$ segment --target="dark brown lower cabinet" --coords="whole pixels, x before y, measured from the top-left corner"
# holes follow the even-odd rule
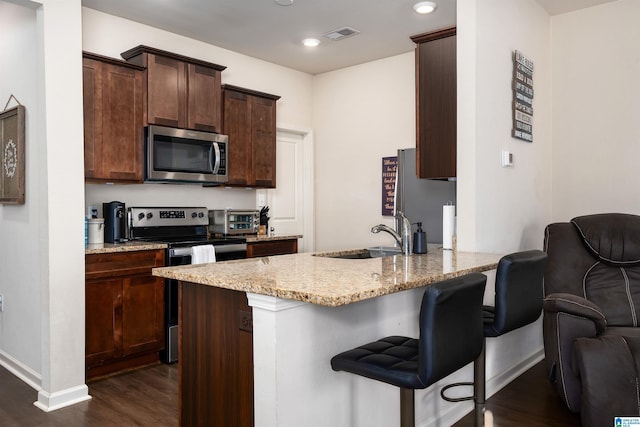
[[[297,237],[296,239],[276,240],[271,240],[259,242],[247,242],[247,256],[248,258],[264,256],[269,256],[289,254],[293,254],[298,252],[297,242],[298,243]]]
[[[164,348],[163,318],[164,314],[164,279],[151,276],[151,268],[164,266],[164,250],[130,252],[86,255],[85,266],[86,271],[85,284],[85,350],[86,378],[90,379],[158,362],[160,350]]]
[[[179,394],[180,426],[237,427],[249,427],[254,425],[253,388],[253,361],[252,312],[248,304],[245,292],[241,292],[185,282],[179,282]]]

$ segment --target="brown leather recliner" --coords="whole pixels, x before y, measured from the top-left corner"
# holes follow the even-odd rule
[[[613,425],[614,416],[639,416],[640,358],[640,216],[614,213],[576,217],[568,223],[555,223],[547,226],[545,232],[545,250],[548,256],[544,285],[545,299],[543,305],[544,315],[543,328],[546,365],[550,379],[569,409],[574,412],[580,412],[583,426],[598,426]]]

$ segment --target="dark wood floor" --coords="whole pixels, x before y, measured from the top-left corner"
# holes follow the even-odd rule
[[[0,366],[0,427],[24,427],[39,426],[62,427],[89,426],[177,426],[178,403],[177,398],[177,365],[166,365],[162,364],[145,368],[129,373],[89,383],[89,391],[93,398],[89,401],[48,413],[42,411],[33,405],[38,393]],[[562,404],[545,377],[543,363],[539,363],[526,372],[487,401],[487,408],[493,415],[495,427],[510,426],[532,427],[543,426],[560,426],[565,427],[580,426],[579,417],[569,412]],[[473,426],[473,417],[470,413],[457,423],[456,427]]]
[[[486,401],[486,411],[492,413],[484,420],[488,420],[492,415],[493,425],[487,422],[487,426],[499,427],[514,426],[539,427],[555,426],[572,427],[581,425],[579,416],[570,412],[562,402],[552,386],[547,379],[544,364],[544,360],[531,368]],[[472,413],[467,415],[453,426],[457,427],[472,427],[474,418]]]
[[[0,366],[0,427],[27,427],[36,426],[59,427],[92,426],[135,426],[174,427],[178,425],[178,401],[177,397],[178,371],[176,364],[170,365],[159,364],[124,374],[88,383],[91,400],[47,413],[32,405],[37,399],[37,392]]]

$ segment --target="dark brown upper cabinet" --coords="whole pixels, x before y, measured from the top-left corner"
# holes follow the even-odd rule
[[[143,141],[142,112],[143,105],[142,82],[143,68],[123,61],[83,51],[83,96],[85,180],[100,182],[143,182]]]
[[[231,85],[223,85],[223,133],[229,136],[228,165],[229,180],[227,185],[234,186],[252,186],[268,188],[275,188],[276,184],[276,101],[281,97]]]
[[[196,59],[141,45],[122,53],[121,56],[129,62],[145,67],[143,88],[145,102],[143,121],[145,125],[150,124],[220,133],[221,127],[221,73],[226,67]]]
[[[416,132],[417,174],[419,178],[442,179],[456,177],[457,115],[456,28],[452,27],[433,32],[412,36],[411,40],[417,44],[415,52],[416,62]]]

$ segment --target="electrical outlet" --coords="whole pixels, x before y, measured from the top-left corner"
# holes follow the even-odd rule
[[[3,310],[3,305],[4,299],[2,294],[0,294],[0,312],[4,311]]]

